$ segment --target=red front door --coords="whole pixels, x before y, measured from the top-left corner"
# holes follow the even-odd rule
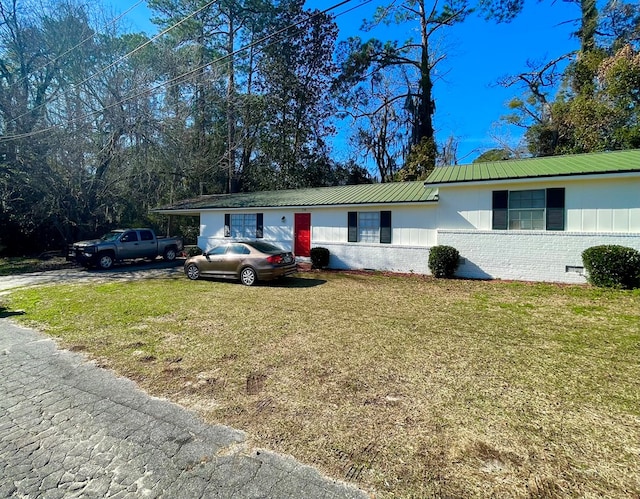
[[[295,213],[294,234],[294,252],[296,256],[309,257],[310,255],[311,241],[311,213]]]

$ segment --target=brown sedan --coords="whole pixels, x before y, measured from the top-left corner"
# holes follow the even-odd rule
[[[272,244],[260,241],[226,242],[200,255],[186,259],[184,267],[185,273],[189,279],[195,280],[203,276],[238,279],[245,285],[252,286],[259,280],[266,281],[286,276],[295,273],[297,269],[294,255]]]

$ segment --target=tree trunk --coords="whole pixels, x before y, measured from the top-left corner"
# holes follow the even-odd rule
[[[595,49],[595,37],[597,29],[598,17],[598,12],[596,4],[596,0],[581,0],[580,5],[582,17],[582,22],[579,34],[581,43],[581,52],[584,53],[592,51]]]
[[[429,156],[429,164],[424,166],[429,169],[435,167],[435,161],[436,143],[434,135],[433,120],[433,116],[435,112],[435,102],[432,94],[433,88],[433,84],[430,73],[431,67],[429,51],[429,39],[428,22],[424,4],[424,0],[420,0],[419,3],[421,23],[421,39],[422,43],[421,52],[421,62],[420,97],[416,127],[413,146],[423,145],[433,152]]]
[[[229,11],[229,19],[227,48],[228,62],[228,76],[227,99],[227,139],[228,143],[227,146],[228,150],[227,154],[228,160],[228,192],[231,193],[237,190],[236,161],[236,137],[235,94],[235,70],[233,57],[235,32],[233,13]]]

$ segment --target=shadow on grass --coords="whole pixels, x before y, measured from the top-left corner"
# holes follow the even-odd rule
[[[0,306],[0,319],[9,317],[14,316],[24,315],[26,313],[23,311],[12,311],[4,307]]]
[[[313,279],[294,277],[286,277],[284,278],[268,281],[259,281],[254,285],[262,287],[293,288],[309,288],[319,286],[324,284],[328,281],[321,279]],[[236,285],[243,286],[237,279],[230,279],[210,276],[200,276],[199,280],[203,281],[218,282],[228,282]]]
[[[158,257],[158,259],[150,260],[140,259],[115,262],[110,269],[101,269],[97,267],[91,267],[87,268],[78,266],[79,269],[85,270],[91,274],[114,274],[131,272],[148,270],[149,269],[169,269],[183,266],[185,259],[183,258],[177,258],[172,261],[167,261]]]
[[[323,279],[292,277],[291,277],[281,279],[264,283],[266,285],[274,287],[289,288],[309,288],[319,286],[325,284],[327,281]]]

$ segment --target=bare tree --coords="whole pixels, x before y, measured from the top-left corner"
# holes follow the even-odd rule
[[[428,171],[435,166],[437,159],[437,149],[433,119],[436,105],[433,95],[433,72],[446,56],[433,51],[434,41],[445,29],[463,21],[473,12],[479,11],[498,21],[509,21],[522,9],[523,0],[514,0],[506,3],[500,0],[475,2],[467,0],[449,0],[444,2],[423,0],[405,0],[400,2],[395,1],[378,8],[372,20],[364,24],[363,29],[371,29],[381,24],[398,23],[417,30],[420,34],[418,41],[410,40],[402,43],[372,39],[365,42],[358,38],[351,38],[342,47],[342,70],[334,88],[344,107],[349,107],[354,93],[369,89],[369,81],[381,73],[397,67],[403,67],[410,81],[402,93],[394,96],[402,100],[412,119],[407,131],[407,160],[415,164],[422,162],[421,170]]]

